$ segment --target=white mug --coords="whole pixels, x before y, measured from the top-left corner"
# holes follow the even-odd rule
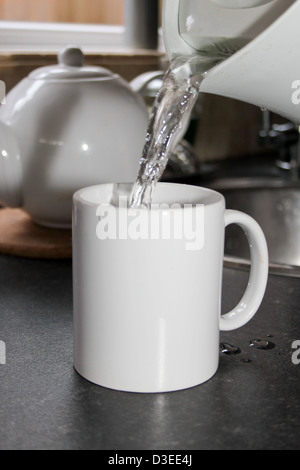
[[[118,205],[110,204],[116,185],[106,184],[86,188],[76,192],[73,198],[73,280],[74,302],[74,367],[81,376],[98,385],[121,391],[148,393],[175,391],[196,386],[210,379],[217,371],[219,359],[219,333],[241,327],[250,320],[259,308],[265,292],[268,276],[268,252],[265,238],[259,225],[249,216],[241,212],[226,210],[224,196],[214,191],[194,186],[159,182],[155,191],[151,207],[128,208],[127,202],[133,185],[127,184],[117,185],[120,196]],[[232,311],[222,316],[220,311],[225,227],[232,223],[240,225],[247,235],[251,252],[251,268],[249,282],[242,300]]]

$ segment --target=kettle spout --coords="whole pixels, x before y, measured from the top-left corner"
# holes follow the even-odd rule
[[[22,189],[22,167],[19,149],[18,145],[12,130],[8,125],[0,121],[0,204],[10,207],[21,207],[23,202]]]

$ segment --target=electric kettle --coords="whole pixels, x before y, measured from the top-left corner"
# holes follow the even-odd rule
[[[140,156],[143,148],[149,115],[144,100],[130,86],[124,79],[104,68],[84,65],[84,56],[80,49],[73,47],[68,47],[59,54],[59,61],[58,65],[43,67],[35,70],[8,93],[5,104],[0,107],[0,201],[4,206],[21,207],[39,224],[59,228],[71,228],[72,218],[72,196],[78,189],[103,182],[134,181],[138,172]]]
[[[300,41],[299,27],[300,17],[300,0],[164,0],[163,23],[163,31],[165,46],[170,59],[180,56],[189,56],[200,54],[214,55],[214,50],[222,53],[225,59],[207,71],[200,87],[201,92],[212,93],[246,102],[277,113],[300,125],[299,89],[300,85],[300,63],[299,59]]]

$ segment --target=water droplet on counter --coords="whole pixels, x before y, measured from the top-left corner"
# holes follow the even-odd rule
[[[241,353],[241,351],[239,347],[231,345],[232,344],[225,343],[221,343],[220,346],[220,350],[223,354],[228,355],[235,355]]]
[[[251,360],[247,358],[243,358],[242,360],[241,358],[241,362],[246,363],[251,363],[252,361]]]
[[[249,342],[251,348],[252,347],[258,349],[265,350],[269,350],[275,348],[275,344],[270,341],[258,339],[254,339]]]

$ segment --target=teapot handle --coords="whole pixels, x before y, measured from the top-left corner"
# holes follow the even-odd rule
[[[146,87],[152,80],[157,79],[163,79],[164,75],[164,72],[160,71],[155,71],[151,72],[146,72],[133,79],[130,83],[131,88],[137,93],[142,94]]]
[[[6,206],[13,207],[21,207],[23,203],[22,186],[23,188],[23,179],[22,166],[19,148],[17,141],[10,126],[9,126],[0,120],[0,203]]]

